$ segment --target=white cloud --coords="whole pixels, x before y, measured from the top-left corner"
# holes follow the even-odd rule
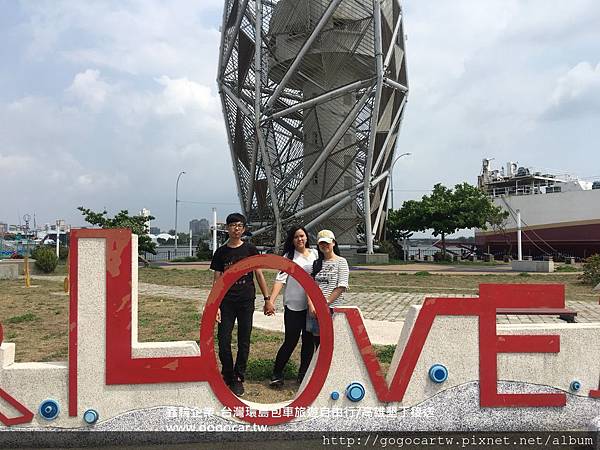
[[[93,173],[84,173],[74,177],[76,182],[75,184],[70,187],[73,190],[77,190],[81,189],[86,193],[103,193],[123,190],[129,187],[127,178],[124,174],[118,173],[103,173],[97,171]]]
[[[30,157],[17,154],[5,154],[0,153],[0,172],[2,173],[2,177],[9,177],[13,174],[16,174],[30,167],[34,164],[34,160]]]
[[[85,72],[79,73],[75,76],[73,82],[65,91],[79,100],[85,105],[94,110],[100,109],[105,102],[107,97],[111,91],[111,87],[108,83],[101,79],[99,70],[87,69]]]
[[[546,117],[553,118],[574,117],[589,114],[600,114],[600,62],[595,67],[587,61],[578,64],[558,79],[556,86],[550,100],[550,105],[546,113]]]
[[[211,88],[189,80],[188,78],[172,79],[167,76],[162,76],[156,80],[160,85],[164,86],[164,90],[156,107],[157,113],[166,115],[175,114],[185,115],[187,110],[196,110],[213,114],[217,112],[219,103],[218,99],[211,94]]]
[[[218,30],[219,24],[213,21],[209,24],[203,23],[201,19],[209,14],[220,19],[223,2],[216,0],[204,0],[197,2],[178,0],[164,2],[153,0],[128,0],[96,2],[76,2],[65,0],[39,0],[35,2],[24,2],[23,7],[31,14],[30,27],[33,38],[28,52],[39,60],[56,56],[71,63],[109,69],[134,75],[152,75],[168,73],[177,77],[189,77],[206,83],[213,82],[216,76],[216,65],[220,36]],[[86,39],[80,43],[74,42],[70,39],[74,32],[85,35]]]

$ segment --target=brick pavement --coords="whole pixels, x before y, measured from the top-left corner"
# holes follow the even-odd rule
[[[395,322],[404,321],[410,304],[422,304],[426,297],[458,297],[465,298],[474,296],[469,294],[411,293],[384,292],[374,293],[357,293],[347,292],[345,296],[345,305],[356,306],[360,308],[365,318],[375,320],[381,320]],[[139,283],[139,294],[154,296],[162,296],[170,298],[180,298],[199,299],[202,305],[210,292],[206,289],[171,286],[163,286],[146,283]],[[567,307],[578,312],[577,322],[582,323],[600,322],[600,306],[598,302],[566,301]],[[516,323],[566,323],[557,317],[551,316],[510,316],[502,315],[497,317],[497,323],[505,324]],[[262,309],[262,301],[257,301],[257,309]],[[277,305],[281,308],[281,299]]]

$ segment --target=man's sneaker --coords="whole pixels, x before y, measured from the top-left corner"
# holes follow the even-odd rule
[[[271,380],[269,384],[270,387],[277,388],[282,387],[284,383],[284,380],[283,376],[278,376],[274,375],[271,379]]]
[[[238,380],[234,380],[230,385],[231,390],[236,396],[241,397],[244,393],[245,391],[244,386],[242,381]]]

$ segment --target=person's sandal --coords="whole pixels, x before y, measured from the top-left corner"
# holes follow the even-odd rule
[[[279,388],[283,386],[284,384],[284,380],[282,376],[273,376],[270,381],[269,386],[273,388]]]
[[[231,386],[231,390],[236,396],[240,397],[244,394],[245,390],[244,387],[243,382],[239,380],[236,380],[231,383],[230,388]]]

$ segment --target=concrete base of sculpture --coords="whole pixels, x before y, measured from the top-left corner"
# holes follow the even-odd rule
[[[356,258],[358,264],[385,264],[389,263],[389,255],[385,253],[376,253],[372,254],[362,253],[357,253]]]
[[[205,409],[195,407],[165,406],[130,411],[87,428],[82,427],[68,431],[56,428],[14,428],[12,432],[0,433],[0,447],[71,447],[75,441],[80,446],[92,446],[144,443],[163,444],[182,442],[200,442],[289,440],[285,435],[272,432],[287,432],[296,439],[306,439],[312,435],[295,434],[304,432],[319,433],[345,432],[349,433],[374,432],[464,432],[467,438],[477,431],[496,432],[524,432],[533,430],[558,433],[562,430],[578,430],[596,432],[600,431],[600,418],[589,419],[598,413],[597,400],[568,394],[566,407],[560,409],[552,408],[539,415],[529,408],[479,409],[479,386],[477,382],[471,382],[448,389],[412,407],[374,410],[368,414],[363,411],[359,414],[334,417],[317,415],[303,420],[266,428],[236,423],[217,414],[207,415]],[[512,393],[541,392],[552,392],[551,389],[525,383],[499,382],[499,389]],[[50,433],[29,433],[33,430],[54,432]],[[312,438],[321,439],[318,434]]]
[[[524,261],[513,260],[511,263],[512,270],[518,272],[529,272],[546,273],[550,273],[554,272],[555,268],[553,261],[540,261],[522,260]]]
[[[3,262],[0,262],[0,280],[14,279],[18,279],[18,266],[14,264],[7,264]]]
[[[22,276],[25,272],[25,263],[23,259],[9,259],[0,261],[0,266],[8,265],[9,266],[13,266],[17,267],[18,275]],[[28,259],[29,266],[29,270],[30,274],[37,274],[40,272],[35,265],[36,259]]]

